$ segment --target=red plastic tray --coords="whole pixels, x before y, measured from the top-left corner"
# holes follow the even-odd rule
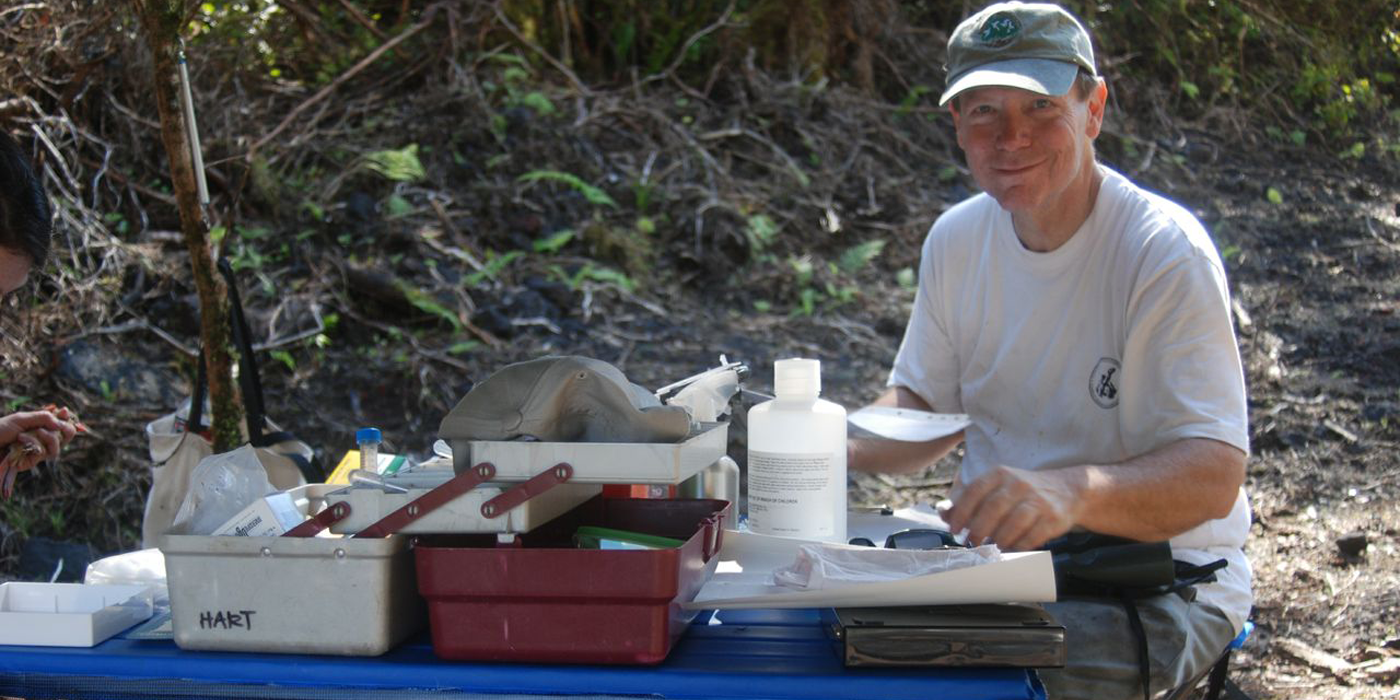
[[[446,659],[567,663],[650,664],[662,662],[696,613],[679,607],[691,600],[714,572],[730,502],[707,499],[618,499],[597,497],[545,525],[517,538],[519,547],[498,547],[494,535],[424,536],[415,548],[419,591],[428,603],[434,653]],[[685,540],[683,547],[645,551],[575,549],[571,534],[581,525],[601,526]]]

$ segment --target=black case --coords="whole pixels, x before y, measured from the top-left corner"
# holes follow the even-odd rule
[[[1065,662],[1065,630],[1042,607],[1034,605],[1010,604],[852,608],[835,608],[834,634],[844,645],[844,664],[849,667],[1009,667],[1025,668],[1062,667]]]

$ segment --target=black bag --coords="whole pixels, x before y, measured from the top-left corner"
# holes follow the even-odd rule
[[[202,434],[208,428],[204,415],[207,378],[204,356],[201,352],[191,398],[188,404],[149,423],[146,430],[152,463],[152,485],[147,494],[142,526],[143,548],[157,547],[160,538],[170,527],[188,492],[191,474],[200,461],[213,453],[212,447]],[[217,265],[228,283],[231,311],[231,332],[240,356],[239,382],[245,409],[245,423],[250,444],[255,448],[273,486],[284,490],[323,479],[323,473],[310,446],[267,419],[260,378],[248,328],[231,266],[223,259]]]

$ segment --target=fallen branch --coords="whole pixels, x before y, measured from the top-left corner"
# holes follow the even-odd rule
[[[1366,216],[1364,220],[1368,231],[1371,236],[1383,245],[1393,251],[1400,252],[1400,245],[1384,238],[1379,233],[1374,226],[1372,217]]]
[[[246,158],[250,163],[258,150],[280,134],[303,112],[324,100],[339,87],[369,66],[395,47],[428,27],[434,18],[438,6],[432,6],[425,14],[422,20],[380,46],[315,94],[297,106],[271,131],[254,142],[246,154]]]
[[[1315,648],[1301,641],[1288,638],[1281,638],[1274,642],[1275,646],[1286,655],[1295,659],[1314,669],[1326,672],[1341,678],[1352,669],[1352,664],[1332,654]]]

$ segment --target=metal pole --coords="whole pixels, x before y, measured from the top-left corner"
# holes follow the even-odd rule
[[[181,38],[177,63],[181,88],[180,97],[190,146],[199,202],[202,208],[207,208],[210,202],[205,175],[198,129],[196,121],[183,40]]]

